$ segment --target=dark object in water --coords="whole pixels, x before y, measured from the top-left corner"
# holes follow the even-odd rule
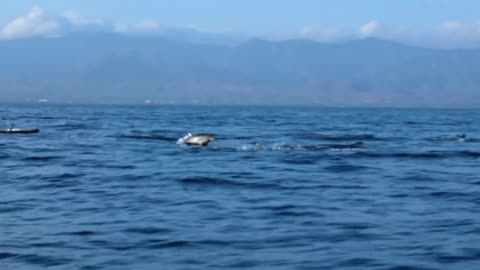
[[[41,131],[38,129],[25,129],[13,128],[9,128],[7,129],[0,129],[0,133],[4,133],[21,134],[27,134],[38,133]]]
[[[320,145],[320,147],[322,147],[332,149],[351,149],[360,148],[364,148],[365,144],[362,142],[360,141],[355,143],[349,144],[330,144]]]

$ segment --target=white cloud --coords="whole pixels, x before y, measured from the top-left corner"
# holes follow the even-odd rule
[[[361,35],[365,37],[370,36],[378,32],[380,26],[376,20],[371,20],[373,21],[370,21],[364,25],[360,27],[359,31]]]
[[[302,38],[325,42],[341,41],[363,37],[375,36],[384,39],[429,47],[456,48],[480,47],[480,21],[473,21],[448,20],[433,26],[418,26],[412,27],[399,25],[395,26],[384,25],[375,20],[371,20],[358,28],[342,28],[335,26],[306,26],[300,29],[287,32],[272,34],[265,33],[256,35],[265,38],[282,39]],[[171,30],[186,30],[220,35],[225,34],[232,34],[233,30],[229,29],[208,29],[193,25],[183,28],[167,28],[156,20],[145,20],[134,23],[119,23],[115,24],[106,19],[87,17],[73,9],[67,10],[63,14],[50,16],[40,6],[33,6],[27,13],[12,20],[4,26],[0,26],[0,39],[11,39],[38,36],[53,37],[74,32],[99,31],[148,35],[162,33]]]
[[[436,36],[437,34],[438,38],[445,41],[445,43],[454,45],[457,44],[464,44],[466,45],[471,44],[471,46],[478,46],[480,42],[480,22],[462,22],[453,20],[449,20],[442,23],[437,31]]]
[[[441,23],[436,26],[426,27],[416,26],[418,27],[398,26],[388,26],[381,25],[377,20],[372,20],[355,30],[353,29],[342,29],[334,26],[326,27],[305,27],[299,30],[297,34],[290,35],[290,38],[300,37],[323,42],[327,42],[347,40],[362,37],[362,38],[374,36],[382,39],[420,46],[439,48],[476,48],[480,47],[480,21],[468,22],[464,21],[450,20]]]
[[[37,6],[33,6],[28,12],[27,14],[16,18],[10,22],[0,30],[0,38],[6,39],[10,39],[33,36],[52,36],[57,35],[60,29],[59,23],[54,19],[46,15],[43,9]]]
[[[79,12],[73,9],[71,9],[64,12],[63,17],[65,17],[71,24],[76,25],[101,25],[105,24],[105,20],[98,18],[90,18],[82,16]]]
[[[154,20],[145,20],[140,22],[132,24],[128,24],[122,23],[115,24],[114,29],[115,32],[124,33],[154,33],[159,32],[162,28],[160,23]]]
[[[442,32],[447,33],[454,33],[460,31],[462,31],[462,28],[464,28],[464,24],[458,21],[450,20],[441,24],[440,29]]]
[[[472,38],[476,38],[476,39],[480,38],[480,22],[463,22],[452,20],[450,20],[445,22],[440,25],[440,32],[444,34],[451,35],[457,35],[468,36]]]
[[[343,37],[345,34],[339,29],[338,28],[329,26],[330,27],[305,27],[299,30],[300,37],[305,38],[311,39],[324,42],[332,41],[337,40]]]

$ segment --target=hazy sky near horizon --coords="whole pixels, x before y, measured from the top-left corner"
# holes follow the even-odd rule
[[[480,0],[406,0],[396,1],[374,0],[240,0],[236,1],[220,0],[125,0],[121,1],[109,0],[84,0],[80,1],[66,0],[4,0],[1,5],[0,14],[0,36],[14,36],[18,30],[30,33],[48,33],[45,28],[52,30],[54,21],[30,31],[24,29],[35,27],[30,24],[7,28],[16,20],[24,18],[19,24],[37,15],[37,24],[44,22],[46,18],[65,17],[75,24],[109,24],[117,32],[156,30],[169,27],[188,28],[211,32],[229,32],[238,34],[285,37],[304,37],[326,41],[333,40],[348,36],[357,35],[363,36],[376,35],[387,38],[416,40],[427,37],[431,39],[442,39],[446,41],[467,42],[474,43],[480,40]],[[39,9],[31,14],[34,7]]]

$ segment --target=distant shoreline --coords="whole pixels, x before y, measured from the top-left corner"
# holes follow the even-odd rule
[[[47,107],[54,106],[62,107],[71,106],[87,106],[96,107],[100,106],[111,107],[140,107],[144,108],[153,107],[200,107],[209,108],[207,107],[228,108],[230,107],[235,108],[241,107],[260,108],[300,108],[323,109],[342,110],[340,109],[357,110],[384,110],[382,109],[391,110],[467,110],[480,110],[480,107],[457,107],[453,106],[449,107],[441,106],[436,107],[434,106],[328,106],[312,104],[205,104],[183,103],[174,104],[162,103],[152,103],[148,104],[142,103],[76,103],[54,102],[0,102],[0,106],[43,106]]]

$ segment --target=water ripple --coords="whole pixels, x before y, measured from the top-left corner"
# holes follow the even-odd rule
[[[0,109],[13,117],[17,126],[41,128],[42,132],[31,136],[1,135],[0,149],[0,269],[11,269],[332,269],[478,269],[480,253],[476,243],[480,241],[480,216],[477,211],[480,201],[479,161],[480,115],[479,110],[339,109],[281,107],[129,106],[62,106],[41,104],[29,106],[0,105]],[[217,139],[205,147],[191,147],[176,144],[176,140],[186,133],[213,133]]]

